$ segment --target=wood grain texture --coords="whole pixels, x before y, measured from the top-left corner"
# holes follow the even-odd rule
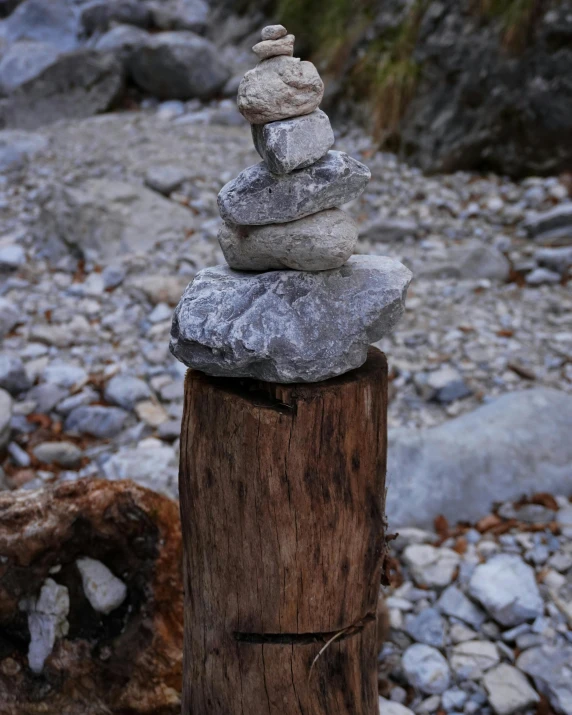
[[[384,501],[386,452],[387,368],[384,354],[371,348],[366,365],[339,378],[311,385],[286,385],[209,377],[191,370],[187,376],[181,440],[180,492],[185,561],[185,645],[183,715],[377,715],[377,671],[375,637],[375,619],[384,549]],[[337,637],[311,666],[315,657],[336,633]]]

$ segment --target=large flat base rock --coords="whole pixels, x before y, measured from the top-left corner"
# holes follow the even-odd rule
[[[549,388],[539,388],[503,395],[491,403],[437,427],[425,430],[398,428],[389,432],[387,516],[393,526],[430,526],[436,516],[442,514],[453,523],[460,520],[473,521],[488,513],[493,503],[519,498],[524,494],[540,492],[571,494],[572,443],[570,439],[572,420],[572,396]]]
[[[363,364],[366,360],[368,346],[391,331],[403,313],[406,291],[411,279],[411,272],[395,259],[376,256],[354,256],[339,269],[315,273],[280,271],[260,273],[240,273],[222,265],[201,271],[187,288],[175,312],[171,335],[170,351],[186,365],[214,376],[247,377],[279,383],[316,382],[342,374]]]

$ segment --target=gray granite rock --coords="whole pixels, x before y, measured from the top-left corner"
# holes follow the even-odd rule
[[[262,124],[310,113],[317,109],[322,99],[324,88],[323,83],[314,65],[310,62],[287,56],[280,56],[271,58],[260,63],[256,67],[245,74],[239,86],[237,100],[239,110],[251,124]]]
[[[279,24],[275,24],[264,27],[261,32],[261,41],[272,40],[276,40],[287,35],[287,31],[285,27]]]
[[[477,566],[469,583],[469,590],[472,597],[478,600],[497,622],[505,626],[514,626],[542,615],[543,611],[543,602],[536,582],[534,570],[523,561],[520,556],[509,554],[498,554],[485,563]]]
[[[473,411],[434,428],[424,430],[401,428],[389,430],[388,477],[391,486],[387,498],[387,511],[393,524],[400,526],[429,526],[437,515],[442,514],[453,522],[460,520],[476,520],[489,511],[493,502],[513,499],[540,491],[565,494],[571,494],[569,466],[572,462],[572,443],[568,437],[572,420],[572,396],[551,388],[536,389],[506,394]]]
[[[278,56],[292,56],[293,54],[295,37],[291,34],[290,34],[274,40],[265,40],[258,43],[252,48],[253,52],[257,55],[258,59],[261,61]]]
[[[256,378],[272,382],[315,382],[344,373],[361,365],[366,359],[368,346],[391,331],[403,313],[405,295],[412,275],[403,265],[391,258],[374,256],[354,256],[340,269],[317,273],[283,271],[249,274],[236,272],[223,265],[201,271],[187,288],[175,312],[171,335],[170,351],[185,364],[213,375]]]
[[[297,169],[304,168],[314,163],[324,156],[334,143],[334,136],[328,116],[322,110],[317,110],[312,113],[291,119],[272,122],[265,124],[252,125],[252,135],[254,144],[257,151],[272,172],[278,174],[285,174]]]
[[[371,176],[369,169],[363,164],[343,152],[329,151],[323,158],[309,167],[284,175],[272,174],[263,162],[243,170],[236,178],[225,185],[219,193],[218,202],[220,213],[224,220],[239,225],[257,225],[289,222],[329,208],[338,207],[360,196],[364,190]]]
[[[353,253],[357,242],[358,232],[357,225],[349,215],[338,209],[330,209],[284,224],[271,224],[260,226],[239,226],[223,223],[219,232],[218,238],[226,260],[231,268],[238,270],[264,270],[291,269],[305,271],[319,271],[337,268],[343,265]]]
[[[211,98],[220,91],[230,76],[230,71],[221,58],[220,53],[212,42],[191,32],[165,32],[152,36],[148,42],[134,48],[129,58],[128,67],[134,81],[140,88],[158,98],[171,99]]]

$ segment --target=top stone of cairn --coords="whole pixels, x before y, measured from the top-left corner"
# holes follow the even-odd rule
[[[171,334],[171,352],[186,365],[211,375],[285,383],[322,381],[363,365],[369,346],[390,332],[402,315],[411,272],[396,260],[380,256],[352,256],[358,239],[358,224],[339,207],[360,197],[370,178],[369,168],[344,152],[330,150],[335,138],[327,115],[318,108],[325,89],[314,64],[292,57],[294,40],[281,25],[264,28],[261,41],[253,49],[261,62],[244,76],[238,91],[238,108],[251,124],[254,143],[263,161],[245,169],[222,188],[217,201],[223,222],[218,237],[228,265],[204,269],[198,273],[185,292],[175,312]]]

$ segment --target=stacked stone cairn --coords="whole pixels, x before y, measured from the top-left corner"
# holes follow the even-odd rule
[[[238,91],[238,108],[251,125],[254,144],[263,161],[244,170],[221,189],[217,202],[223,222],[218,238],[228,265],[201,270],[187,288],[174,314],[170,348],[173,354],[186,365],[215,376],[249,377],[272,382],[315,382],[342,374],[365,363],[368,347],[391,331],[403,313],[405,296],[411,277],[410,271],[394,259],[378,256],[352,256],[358,239],[358,225],[339,207],[361,196],[371,176],[367,167],[344,152],[330,150],[335,138],[327,115],[319,109],[325,87],[313,63],[293,57],[294,38],[279,24],[262,30],[262,40],[253,49],[261,62],[244,76]]]

